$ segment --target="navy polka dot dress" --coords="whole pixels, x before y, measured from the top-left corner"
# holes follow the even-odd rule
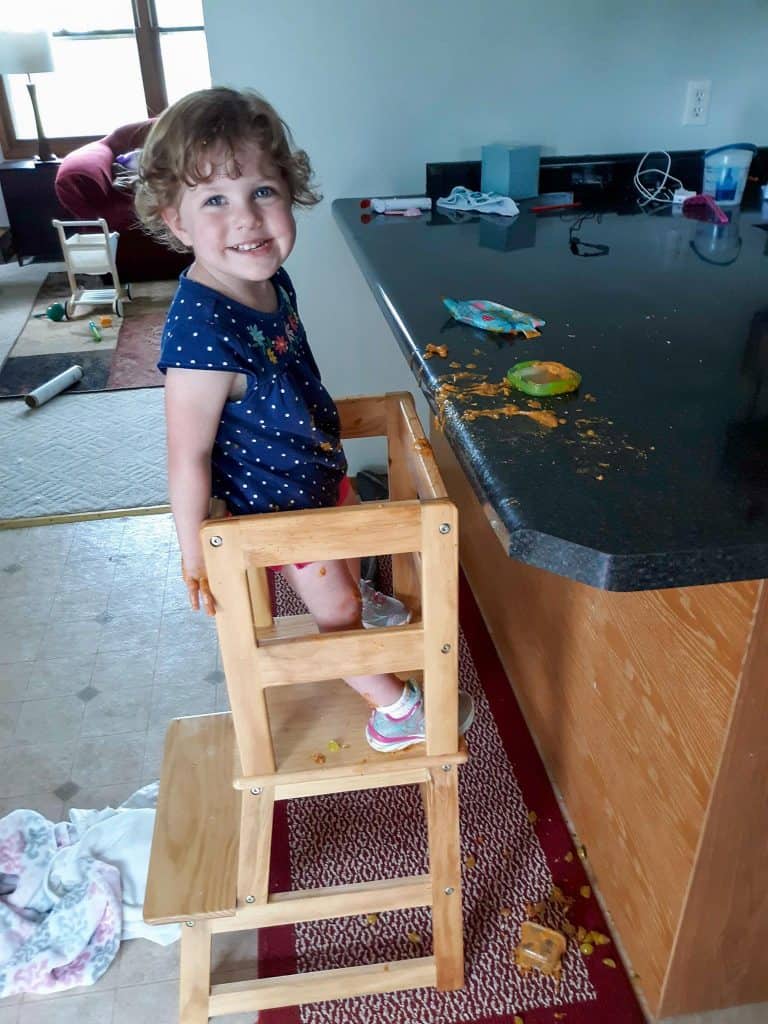
[[[260,313],[188,278],[184,271],[170,309],[163,333],[159,368],[164,372],[170,367],[243,373],[248,382],[243,398],[226,401],[212,451],[212,496],[224,500],[229,510],[235,515],[335,505],[347,465],[341,444],[338,412],[322,381],[296,310],[295,292],[287,272],[282,267],[272,279],[280,303],[276,313]]]

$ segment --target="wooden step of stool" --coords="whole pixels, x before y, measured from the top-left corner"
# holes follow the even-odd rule
[[[235,756],[235,737],[230,713],[177,719],[171,722],[166,737],[144,909],[144,920],[154,924],[235,915],[236,905],[240,808],[241,796],[232,786],[232,768]]]
[[[444,807],[456,784],[456,766],[466,760],[466,746],[437,765],[421,745],[393,754],[379,754],[359,740],[368,714],[365,706],[342,680],[311,685],[329,688],[328,703],[334,710],[325,721],[305,712],[314,702],[303,686],[274,692],[293,699],[275,703],[275,748],[285,753],[287,766],[311,759],[315,739],[328,733],[328,722],[343,723],[338,762],[309,773],[289,770],[270,786],[253,786],[241,794],[232,785],[232,767],[237,765],[231,714],[206,715],[173,720],[167,732],[144,911],[148,923],[181,922],[181,1024],[204,1024],[210,1015],[256,1011],[296,1003],[388,992],[420,986],[459,987],[460,981],[441,981],[435,956],[267,979],[210,985],[211,940],[214,934],[426,906],[438,912],[441,902],[455,920],[449,897],[458,894],[458,833]],[[237,896],[241,817],[240,800],[268,806],[276,799],[414,783],[421,785],[427,811],[432,873],[423,875],[292,892]],[[264,872],[269,869],[265,851],[271,842],[270,822],[262,822],[260,855]],[[433,874],[453,882],[453,893],[434,893]],[[303,736],[301,727],[306,721],[310,734]],[[255,780],[239,779],[242,787]]]

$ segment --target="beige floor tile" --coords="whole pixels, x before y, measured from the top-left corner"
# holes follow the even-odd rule
[[[162,613],[164,598],[162,587],[140,586],[134,583],[126,583],[116,581],[110,592],[106,610],[110,614],[116,616],[144,616],[148,624],[158,621]]]
[[[187,607],[178,611],[174,611],[163,614],[160,626],[160,642],[164,644],[169,642],[182,649],[187,643],[198,643],[214,639],[216,635],[214,619],[200,612],[195,612]]]
[[[39,659],[30,665],[28,689],[26,695],[28,699],[40,699],[75,694],[90,684],[97,654],[92,653],[85,655],[76,655],[64,658],[50,658]]]
[[[53,619],[62,618],[69,621],[94,618],[106,611],[111,589],[109,583],[100,585],[58,590],[52,604],[51,615]]]
[[[0,800],[0,817],[5,816],[15,810],[24,809],[34,810],[41,814],[50,821],[56,823],[64,820],[63,801],[51,792],[39,792],[32,794],[24,794]]]
[[[100,556],[98,558],[77,562],[68,562],[64,563],[56,593],[60,594],[87,588],[91,586],[97,587],[111,585],[115,571],[115,565],[107,558]]]
[[[171,719],[184,716],[207,714],[214,712],[216,689],[205,683],[198,683],[185,688],[163,689],[161,685],[155,688],[149,720],[149,730],[159,730],[165,727]]]
[[[154,683],[163,690],[202,684],[216,685],[218,678],[211,679],[207,677],[217,669],[216,649],[210,644],[204,647],[179,648],[175,651],[167,654],[155,664]]]
[[[159,532],[150,532],[125,529],[121,543],[120,552],[129,559],[156,558],[160,556],[168,556],[170,549],[170,532],[167,527]],[[162,567],[167,569],[166,564]]]
[[[103,691],[87,704],[83,721],[81,737],[89,737],[143,731],[147,728],[153,691],[151,687],[143,687],[135,690],[111,690]]]
[[[258,932],[253,930],[216,935],[213,937],[212,950],[212,972],[218,977],[219,975],[245,972],[247,977],[255,978],[257,974],[257,965],[258,949],[257,942]]]
[[[108,652],[129,654],[142,652],[155,647],[158,641],[159,628],[156,624],[148,625],[144,618],[128,619],[124,616],[120,616],[105,624],[103,628],[98,649],[99,653]]]
[[[178,985],[174,980],[143,985],[123,987],[117,990],[112,1024],[135,1024],[145,1021],[149,1024],[178,1024]]]
[[[176,981],[179,976],[179,942],[164,947],[145,939],[135,939],[123,943],[121,947],[122,955],[119,967],[119,988],[143,984],[170,981]]]
[[[36,592],[13,596],[0,595],[0,622],[4,631],[10,631],[25,623],[41,623],[49,620],[54,600],[54,590],[47,592]]]
[[[16,741],[16,732],[17,724],[22,706],[22,703],[9,703],[0,705],[0,747],[12,744]]]
[[[76,750],[72,776],[72,781],[81,786],[91,788],[118,784],[126,782],[138,783],[142,776],[146,742],[146,732],[120,734],[117,740],[114,736],[82,738]]]
[[[142,773],[143,780],[148,781],[159,778],[161,769],[167,725],[158,729],[152,729],[148,730]]]
[[[112,1019],[113,1008],[115,1001],[115,990],[69,995],[64,993],[51,999],[22,1003],[17,1024],[108,1024]],[[137,1017],[133,1020],[135,1024],[142,1019]],[[145,1019],[150,1022],[151,1017]]]
[[[124,533],[126,525],[130,517],[123,516],[93,520],[84,520],[74,524],[73,543],[79,543],[90,549],[102,549],[110,546],[119,549],[121,539]]]
[[[64,809],[64,814],[67,818],[70,808],[103,810],[108,807],[116,808],[131,796],[135,791],[141,787],[141,780],[127,781],[106,786],[95,786],[83,785],[78,792],[65,802]]]
[[[257,1024],[257,1013],[244,1013],[238,1014],[221,1016],[217,1016],[209,1018],[210,1024]],[[234,978],[223,979],[227,981],[238,979]]]
[[[21,623],[15,627],[0,648],[0,664],[5,664],[35,660],[38,656],[44,638],[49,628],[46,623]]]
[[[67,620],[58,619],[50,621],[45,630],[40,647],[40,653],[35,656],[47,659],[66,658],[73,655],[80,656],[95,654],[98,649],[103,627],[102,623],[91,620]]]
[[[63,697],[49,699],[29,700],[22,704],[16,727],[15,742],[20,744],[41,743],[54,736],[61,742],[75,741],[79,734],[83,718],[85,704],[79,697],[72,695]]]
[[[167,575],[169,555],[168,548],[164,548],[144,553],[137,551],[129,552],[121,552],[117,565],[114,581],[117,586],[124,587],[133,584],[138,586],[147,585],[150,581],[153,586],[161,587]]]
[[[17,662],[15,663],[0,664],[0,702],[22,700],[28,691],[30,676],[32,672],[34,662]],[[4,626],[3,629],[3,636],[8,636]]]
[[[157,675],[162,675],[165,671],[167,666],[173,666],[179,658],[182,651],[188,655],[199,654],[208,659],[213,658],[215,666],[219,668],[218,643],[215,635],[208,636],[204,634],[200,634],[192,639],[186,639],[183,643],[167,639],[158,641],[156,652],[156,665],[155,670]]]
[[[186,611],[193,615],[194,611],[190,608],[188,596],[186,589],[180,580],[173,580],[166,583],[164,591],[163,610],[163,614],[179,613]]]
[[[153,647],[146,650],[134,652],[127,652],[123,650],[98,652],[95,658],[91,684],[101,691],[128,687],[134,690],[153,686],[156,655]]]
[[[86,574],[90,580],[95,572],[100,572],[102,583],[112,579],[117,565],[115,557],[119,552],[119,540],[113,542],[106,538],[102,544],[94,541],[88,543],[75,539],[68,553],[64,566],[64,571],[73,586],[79,575]]]
[[[75,744],[37,744],[33,750],[21,753],[17,747],[11,747],[0,750],[0,797],[5,798],[30,793],[51,791],[56,787],[69,779],[74,756]]]
[[[172,516],[167,513],[157,515],[126,517],[122,543],[123,547],[134,538],[150,537],[170,539],[174,529]]]
[[[52,599],[58,587],[63,567],[55,564],[47,565],[38,565],[26,556],[24,562],[0,563],[3,595],[5,599]]]
[[[662,1024],[768,1024],[768,1003],[761,1003],[716,1010],[705,1013],[698,1013],[670,1018],[665,1018]]]

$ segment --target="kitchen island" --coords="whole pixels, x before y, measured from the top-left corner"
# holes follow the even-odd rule
[[[462,563],[555,787],[587,852],[589,866],[654,1018],[768,999],[768,863],[768,750],[763,723],[768,711],[768,320],[768,232],[761,211],[741,210],[722,227],[672,214],[625,209],[535,216],[524,203],[518,218],[432,213],[419,218],[363,217],[357,200],[337,200],[333,212],[435,416],[430,438],[446,485],[460,511]],[[495,335],[453,321],[441,297],[490,299],[540,316],[547,322],[536,339]],[[535,358],[560,361],[582,373],[582,386],[574,395],[534,400],[503,387],[506,370],[515,362]]]

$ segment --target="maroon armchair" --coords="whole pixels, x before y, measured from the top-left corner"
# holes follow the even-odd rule
[[[63,158],[55,180],[55,190],[60,203],[75,219],[90,219],[104,217],[110,229],[120,232],[117,254],[117,269],[122,282],[173,279],[192,261],[192,255],[176,253],[157,242],[144,232],[138,223],[131,192],[113,187],[113,164],[116,156],[141,148],[152,123],[151,119],[118,128],[103,139],[86,144]]]

